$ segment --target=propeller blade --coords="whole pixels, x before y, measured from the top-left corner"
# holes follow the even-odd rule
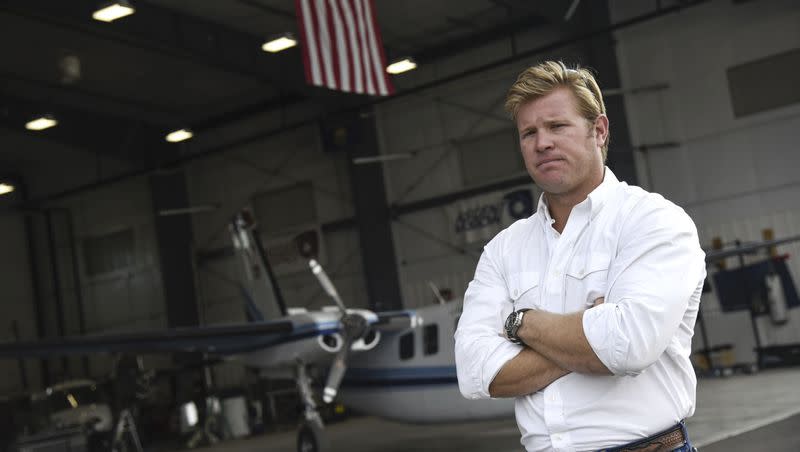
[[[352,339],[348,339],[345,343],[341,350],[337,354],[333,361],[323,393],[323,401],[326,403],[331,403],[335,398],[338,392],[339,387],[347,369],[347,359],[352,343]]]
[[[336,303],[344,315],[346,313],[346,309],[335,287],[328,277],[324,270],[315,259],[311,259],[309,262],[309,266],[323,288],[326,292]]]
[[[323,401],[328,404],[336,397],[339,387],[347,369],[347,361],[351,347],[354,341],[364,336],[368,330],[368,323],[366,319],[360,315],[356,314],[345,314],[340,321],[342,330],[340,330],[345,340],[342,348],[336,355],[333,361],[323,393]]]

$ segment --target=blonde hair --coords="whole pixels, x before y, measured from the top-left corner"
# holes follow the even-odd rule
[[[577,67],[573,69],[569,68],[561,61],[546,61],[525,69],[510,88],[506,97],[505,108],[515,122],[519,110],[523,104],[542,97],[561,87],[569,89],[575,97],[579,114],[593,124],[598,117],[606,113],[605,106],[600,89],[593,75],[588,69]],[[603,161],[605,161],[607,156],[609,138],[607,137],[601,148]]]

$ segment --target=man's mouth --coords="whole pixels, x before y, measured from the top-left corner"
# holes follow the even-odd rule
[[[554,162],[556,161],[560,161],[563,159],[557,158],[549,158],[551,159],[546,159],[536,164],[536,167],[539,167],[548,163]]]

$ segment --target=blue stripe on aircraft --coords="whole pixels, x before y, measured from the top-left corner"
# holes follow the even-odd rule
[[[432,367],[410,367],[377,369],[363,368],[349,368],[342,385],[349,387],[406,386],[433,385],[452,384],[457,383],[456,370],[455,366],[440,366]]]

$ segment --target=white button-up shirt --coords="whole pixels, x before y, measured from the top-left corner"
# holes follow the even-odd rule
[[[469,399],[489,398],[488,387],[502,367],[523,349],[501,336],[502,324],[513,308],[534,308],[556,313],[568,313],[586,309],[583,318],[583,330],[593,350],[613,375],[605,376],[569,373],[537,392],[516,399],[516,417],[526,451],[587,451],[626,444],[666,429],[694,413],[696,380],[690,360],[691,344],[705,273],[705,261],[694,224],[682,209],[660,196],[620,182],[607,167],[603,182],[585,200],[573,208],[562,234],[555,231],[543,197],[535,214],[508,227],[486,245],[464,299],[464,307],[455,336],[456,365],[461,393]],[[589,309],[596,298],[605,297],[605,304]]]

